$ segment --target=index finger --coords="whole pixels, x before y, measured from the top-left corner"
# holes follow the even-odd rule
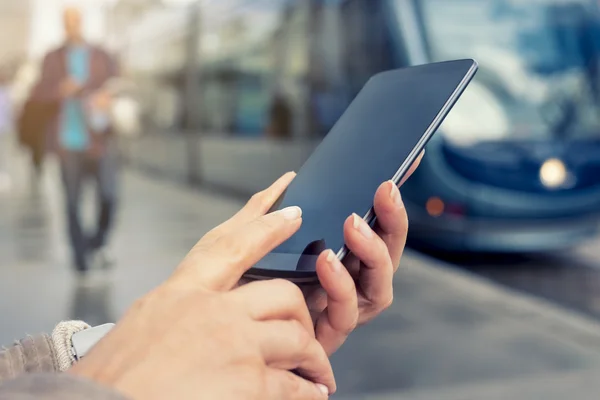
[[[391,181],[380,186],[375,196],[374,203],[374,210],[377,217],[377,225],[375,229],[376,233],[380,236],[387,246],[395,271],[399,266],[400,261],[406,243],[408,226],[408,218],[402,198],[398,188],[395,183]],[[419,166],[425,154],[424,149],[411,167],[409,171],[400,184],[400,186],[406,182]]]
[[[237,212],[234,216],[214,229],[208,234],[212,238],[217,238],[231,231],[236,229],[240,226],[266,214],[272,207],[284,192],[296,176],[295,172],[288,172],[282,176],[266,189],[253,195],[242,209]]]
[[[199,242],[182,263],[177,273],[178,277],[182,279],[181,285],[192,285],[196,287],[203,287],[210,290],[227,291],[233,288],[241,278],[243,274],[275,248],[288,239],[300,228],[302,221],[302,210],[298,207],[290,207],[255,219],[232,232],[227,233],[217,239]]]
[[[400,260],[403,253],[407,238],[409,225],[408,217],[399,189],[394,183],[390,181],[380,187],[376,194],[374,204],[374,208],[377,219],[376,233],[381,237],[387,247],[395,271],[399,266]]]
[[[329,355],[333,354],[344,342],[357,325],[359,318],[358,300],[356,287],[353,279],[333,251],[329,250],[321,255],[317,261],[317,271],[321,285],[327,294],[327,307],[319,316],[316,327],[316,337]]]
[[[411,166],[409,170],[405,176],[403,178],[400,183],[401,187],[413,174],[416,170],[420,164],[424,156],[425,152],[425,150],[423,150],[420,154],[416,160]]]

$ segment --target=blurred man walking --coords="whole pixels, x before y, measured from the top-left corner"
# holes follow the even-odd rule
[[[57,104],[57,111],[50,122],[49,133],[51,146],[59,156],[66,198],[69,230],[75,268],[83,275],[88,271],[91,255],[103,255],[107,237],[115,212],[117,177],[117,153],[115,141],[107,111],[110,103],[110,97],[104,88],[107,82],[118,74],[116,62],[105,50],[86,41],[82,34],[82,14],[77,8],[71,7],[64,10],[64,25],[66,36],[66,43],[59,48],[47,54],[43,63],[40,80],[34,94],[34,100]],[[87,235],[82,228],[79,212],[82,186],[88,179],[95,180],[97,189],[99,209],[96,232],[92,235]]]

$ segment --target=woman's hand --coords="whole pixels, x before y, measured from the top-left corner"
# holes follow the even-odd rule
[[[255,205],[267,200],[258,197],[236,216],[208,234],[195,246],[168,281],[138,301],[110,333],[70,372],[113,388],[133,399],[265,399],[269,400],[302,399],[325,399],[336,390],[332,369],[325,351],[316,339],[312,321],[302,293],[293,283],[277,280],[251,283],[242,287],[234,288],[244,272],[278,245],[295,233],[301,225],[301,209],[294,207],[267,215],[256,211]],[[288,181],[284,180],[280,184],[283,188]]]
[[[317,273],[321,284],[303,289],[314,321],[317,338],[329,355],[333,354],[344,342],[348,336],[357,326],[369,322],[390,306],[393,300],[393,277],[399,266],[406,241],[408,228],[408,217],[398,187],[392,182],[386,182],[381,185],[374,198],[374,206],[378,221],[376,229],[372,230],[361,217],[354,215],[348,217],[343,228],[346,243],[352,254],[344,260],[345,266],[337,259],[331,250],[323,252],[317,260]],[[296,174],[288,173],[266,190],[255,195],[241,212],[221,228],[235,231],[236,225],[265,214],[274,204],[294,178]],[[405,182],[417,168],[424,155],[424,151],[419,157],[401,183]],[[248,282],[245,278],[240,284]]]
[[[393,301],[393,277],[399,266],[406,242],[408,229],[408,217],[398,188],[395,183],[390,181],[382,184],[376,193],[374,200],[374,207],[377,218],[375,231],[358,215],[349,216],[344,225],[345,242],[351,253],[342,264],[330,249],[321,255],[317,261],[317,272],[321,286],[307,290],[306,295],[309,308],[314,319],[317,339],[323,346],[328,354],[333,354],[345,341],[348,336],[356,327],[372,320],[391,305]],[[423,152],[402,182],[402,185],[415,171],[423,157]]]

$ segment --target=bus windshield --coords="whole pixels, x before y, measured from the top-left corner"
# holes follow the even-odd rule
[[[600,48],[600,21],[597,0],[424,0],[417,3],[430,58],[434,61],[462,58],[474,58],[480,63],[480,70],[476,79],[445,123],[445,134],[457,143],[468,144],[484,140],[557,139],[565,140],[600,137],[600,65],[598,56]]]

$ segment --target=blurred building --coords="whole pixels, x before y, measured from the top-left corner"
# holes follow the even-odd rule
[[[8,65],[12,68],[25,57],[29,42],[30,33],[31,11],[30,2],[25,0],[0,0],[0,66],[4,67]]]
[[[369,76],[387,67],[389,54],[382,46],[382,32],[371,30],[372,25],[383,24],[382,15],[376,8],[370,9],[368,1],[324,2],[320,0],[274,1],[223,0],[219,1],[181,1],[146,4],[144,11],[127,20],[119,33],[122,60],[127,72],[137,83],[143,105],[146,135],[130,148],[129,158],[165,173],[251,192],[276,178],[282,170],[297,169],[335,122]],[[346,30],[346,26],[353,26],[352,32]]]
[[[108,29],[107,22],[107,11],[117,0],[28,0],[31,5],[31,22],[29,49],[29,56],[35,59],[38,59],[51,49],[55,48],[61,44],[64,38],[63,23],[63,11],[66,6],[75,6],[79,8],[82,14],[84,22],[83,27],[83,32],[85,36],[89,41],[105,45],[107,44]],[[13,0],[15,3],[21,0]]]
[[[109,13],[109,23],[111,34],[111,46],[119,55],[124,73],[135,82],[139,101],[142,105],[144,125],[148,131],[161,132],[177,129],[181,124],[184,86],[182,79],[187,61],[188,52],[186,48],[186,41],[188,33],[186,29],[189,13],[186,7],[158,0],[121,0],[114,5]]]

